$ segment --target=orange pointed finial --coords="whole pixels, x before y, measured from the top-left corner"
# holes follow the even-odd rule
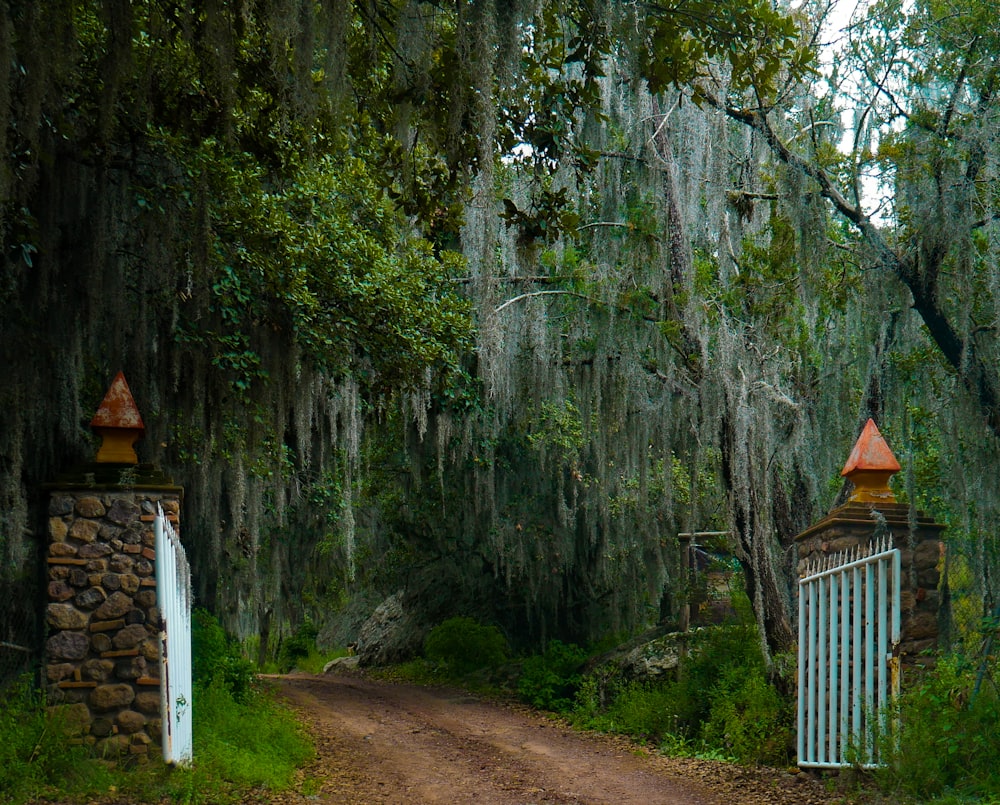
[[[888,484],[890,477],[901,469],[900,465],[872,419],[869,417],[840,475],[850,478],[856,489],[849,499],[853,502],[872,502],[895,503],[895,497]]]
[[[145,433],[144,424],[127,383],[122,372],[118,372],[90,424],[92,429],[103,438],[95,460],[99,463],[115,463],[138,464],[138,458],[133,448],[134,443]]]

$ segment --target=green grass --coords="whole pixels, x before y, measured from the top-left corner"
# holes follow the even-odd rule
[[[222,685],[213,685],[197,692],[194,704],[195,722],[194,728],[195,761],[190,769],[177,769],[168,777],[166,790],[172,801],[186,803],[233,803],[245,801],[246,794],[253,790],[282,791],[292,787],[295,770],[313,758],[313,748],[308,738],[291,713],[276,703],[268,691],[258,691],[246,702],[235,701]]]
[[[303,673],[312,674],[321,674],[327,663],[334,659],[349,655],[347,650],[342,648],[329,651],[323,651],[313,646],[308,649],[307,655],[297,657],[291,670],[296,670]]]
[[[269,691],[257,688],[238,702],[221,683],[196,688],[194,700],[194,760],[190,768],[167,768],[159,759],[158,748],[154,746],[148,764],[137,766],[134,758],[124,758],[116,765],[94,756],[87,746],[72,743],[66,733],[73,725],[48,711],[41,695],[24,680],[5,691],[0,701],[0,804],[14,805],[55,800],[84,802],[110,793],[134,803],[167,801],[195,805],[224,805],[248,801],[256,790],[281,791],[292,787],[295,770],[313,758],[313,749],[307,735],[288,710],[279,705]]]

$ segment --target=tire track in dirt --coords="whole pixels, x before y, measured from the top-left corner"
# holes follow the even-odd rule
[[[292,795],[271,801],[278,803],[333,803],[355,805],[416,805],[428,803],[499,805],[682,805],[828,803],[836,801],[809,779],[770,771],[760,774],[726,764],[649,756],[627,742],[573,731],[533,712],[474,698],[461,691],[382,682],[358,676],[291,676],[277,678],[282,695],[301,713],[317,740],[319,756],[306,775],[320,781],[319,792],[303,798]]]

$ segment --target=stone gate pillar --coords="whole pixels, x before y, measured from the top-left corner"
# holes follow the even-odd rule
[[[887,482],[901,468],[873,421],[869,418],[841,474],[854,483],[855,489],[848,501],[796,537],[799,577],[819,558],[849,551],[860,545],[867,545],[877,537],[888,536],[893,546],[900,549],[902,570],[901,589],[902,626],[900,652],[904,660],[937,646],[939,602],[938,588],[943,545],[940,537],[944,527],[918,511],[913,518],[908,506],[897,502]]]
[[[150,744],[160,740],[159,617],[156,602],[154,519],[158,503],[177,529],[183,491],[152,466],[139,464],[132,445],[145,429],[124,377],[119,372],[90,425],[103,439],[94,462],[75,469],[48,486],[48,603],[46,613],[48,636],[45,646],[45,677],[49,702],[60,708],[77,740],[95,747],[100,753],[113,758],[132,757],[141,762],[147,758]]]

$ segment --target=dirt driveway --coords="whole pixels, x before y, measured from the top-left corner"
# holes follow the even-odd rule
[[[302,715],[316,738],[319,754],[298,794],[280,797],[281,804],[310,803],[419,805],[425,803],[504,805],[540,805],[544,803],[612,803],[616,805],[820,805],[841,801],[812,778],[790,772],[749,769],[711,761],[660,758],[647,753],[625,741],[578,733],[526,709],[480,700],[462,692],[382,682],[356,676],[318,676],[294,675],[277,679],[283,694]]]

